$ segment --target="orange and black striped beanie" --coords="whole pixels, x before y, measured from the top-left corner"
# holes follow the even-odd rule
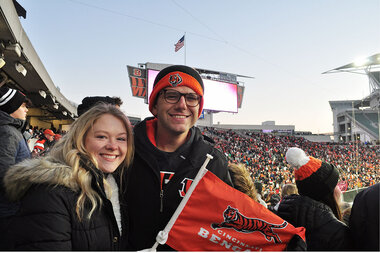
[[[199,110],[198,117],[202,114],[203,105],[204,85],[201,77],[197,71],[193,68],[187,66],[181,65],[173,65],[168,67],[161,70],[156,77],[153,85],[153,89],[151,94],[149,98],[149,110],[152,112],[153,107],[156,102],[157,96],[161,90],[167,87],[187,86],[192,89],[196,93],[201,96],[201,98]]]

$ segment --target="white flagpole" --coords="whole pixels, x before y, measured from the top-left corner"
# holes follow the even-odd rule
[[[207,172],[206,166],[212,158],[214,157],[207,153],[207,157],[202,166],[198,172],[185,196],[182,200],[174,213],[166,226],[163,230],[159,232],[156,238],[156,242],[155,243],[151,249],[151,251],[155,251],[159,244],[165,244],[167,240],[168,235],[172,227],[185,206],[196,186],[202,178]]]
[[[184,65],[186,65],[186,43],[187,45],[186,38],[186,33],[185,31],[184,38]]]

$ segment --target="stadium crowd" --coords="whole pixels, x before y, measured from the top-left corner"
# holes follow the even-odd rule
[[[337,144],[312,142],[290,135],[276,135],[243,131],[193,127],[200,116],[203,108],[203,82],[197,70],[181,65],[174,65],[161,70],[155,80],[149,102],[149,109],[152,115],[132,127],[126,115],[120,109],[120,101],[106,97],[85,97],[78,109],[79,116],[63,139],[56,129],[25,128],[27,109],[26,96],[18,90],[0,86],[0,129],[4,142],[0,164],[0,229],[7,232],[0,240],[0,250],[83,250],[87,251],[134,250],[209,250],[214,249],[217,236],[207,241],[198,231],[183,237],[184,233],[177,233],[180,239],[165,231],[183,198],[191,194],[192,181],[201,167],[209,170],[201,181],[208,187],[197,187],[198,193],[207,203],[193,208],[188,228],[202,219],[206,226],[224,216],[224,221],[210,224],[212,229],[229,228],[245,233],[260,231],[255,237],[245,238],[250,243],[228,242],[223,241],[220,245],[233,250],[251,245],[258,249],[277,247],[289,250],[325,250],[378,249],[379,164],[378,159],[379,148],[358,144]],[[357,194],[353,203],[343,209],[339,179],[347,189],[369,187]],[[280,238],[271,228],[286,228],[288,223],[294,226],[286,229],[289,236]],[[211,203],[208,186],[217,192]],[[200,239],[202,243],[187,244],[190,238]],[[205,154],[213,155],[202,166]],[[238,210],[253,212],[245,216]],[[272,224],[271,218],[278,220],[279,224]],[[35,139],[34,145],[26,142]],[[238,201],[230,206],[231,199]],[[266,203],[262,203],[261,193]],[[208,174],[211,181],[207,183]]]
[[[380,164],[378,163],[380,150],[378,146],[371,146],[358,143],[319,143],[309,141],[302,137],[298,137],[287,135],[276,135],[265,133],[257,133],[250,131],[239,131],[219,129],[208,127],[204,127],[203,133],[213,139],[216,143],[216,147],[223,151],[230,162],[245,164],[250,171],[254,180],[261,181],[264,185],[264,189],[268,192],[274,191],[278,193],[282,185],[290,183],[294,183],[293,169],[288,168],[285,158],[285,154],[287,149],[295,146],[301,148],[310,156],[318,157],[327,162],[335,165],[338,169],[341,175],[341,181],[347,190],[371,186],[380,181]]]

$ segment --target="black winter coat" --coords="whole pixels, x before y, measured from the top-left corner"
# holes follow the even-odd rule
[[[146,129],[147,119],[135,126],[134,130],[135,138],[135,155],[133,164],[127,174],[127,180],[126,201],[128,217],[128,241],[129,245],[128,250],[140,250],[153,247],[158,232],[164,228],[176,209],[206,158],[206,153],[214,156],[206,168],[232,187],[231,179],[227,168],[228,164],[224,155],[218,150],[213,147],[213,144],[205,140],[199,129],[194,127],[190,129],[191,135],[185,144],[172,153],[168,153],[158,150],[150,141],[147,136]],[[158,250],[167,250],[170,248],[165,245],[165,247],[158,247]],[[169,182],[161,184],[161,177],[164,182]],[[166,164],[168,168],[162,167]]]
[[[326,205],[322,203],[305,196],[297,195],[291,195],[283,198],[279,206],[276,214],[296,227],[306,227],[306,242],[308,251],[339,251],[352,249],[352,247],[348,227],[337,219],[330,208]]]
[[[51,161],[38,159],[27,160],[12,167],[5,176],[5,186],[10,199],[20,198],[20,211],[12,218],[8,233],[6,235],[10,243],[9,248],[17,250],[32,250],[47,251],[56,250],[60,251],[75,250],[93,251],[98,250],[105,251],[120,250],[121,238],[111,202],[106,198],[103,188],[102,173],[92,174],[93,178],[92,183],[93,189],[102,197],[103,205],[95,210],[90,219],[85,218],[89,211],[89,203],[85,204],[82,222],[78,218],[76,212],[76,204],[79,194],[79,187],[76,182],[71,181],[71,168],[65,165]]]
[[[30,158],[30,151],[26,141],[22,134],[22,130],[26,121],[14,118],[7,113],[0,110],[0,137],[1,141],[0,150],[0,217],[6,217],[12,215],[16,212],[18,207],[16,204],[12,204],[6,199],[3,186],[3,178],[5,174],[9,167],[25,159]]]
[[[349,223],[351,233],[354,244],[354,249],[361,251],[379,251],[380,246],[379,229],[380,225],[379,220],[380,211],[379,213],[380,183],[378,183],[365,189],[357,194],[354,200],[351,212]]]

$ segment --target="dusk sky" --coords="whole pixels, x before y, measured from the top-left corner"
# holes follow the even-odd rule
[[[138,1],[116,0],[17,0],[27,11],[27,17],[21,20],[24,29],[54,83],[69,100],[79,104],[84,97],[97,95],[120,96],[124,102],[122,110],[128,115],[144,118],[151,115],[143,99],[132,97],[129,79],[126,66],[149,62],[173,64],[184,64],[186,50],[186,65],[194,67],[232,73],[254,77],[254,79],[243,79],[245,90],[242,107],[237,114],[219,113],[214,115],[214,124],[260,124],[271,119],[278,125],[295,125],[296,131],[311,131],[315,133],[333,132],[333,120],[329,100],[361,99],[369,94],[369,82],[365,75],[346,73],[321,74],[326,71],[352,62],[356,59],[380,53],[380,0],[319,0],[315,1],[295,0],[248,0],[226,1],[145,0]],[[175,53],[174,45],[186,33],[185,47]]]

